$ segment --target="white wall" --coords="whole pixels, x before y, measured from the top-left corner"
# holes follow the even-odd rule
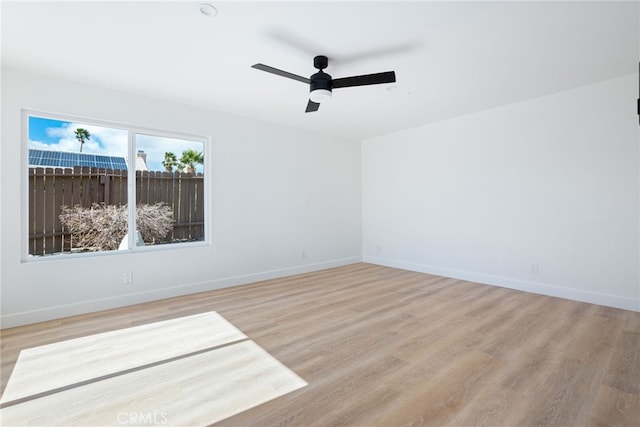
[[[220,113],[7,69],[2,69],[1,188],[1,243],[2,327],[6,327],[225,286],[356,262],[361,259],[361,199],[360,142],[318,135]],[[21,221],[27,215],[20,211],[20,180],[24,178],[20,154],[20,108],[130,124],[163,130],[209,135],[212,139],[212,167],[206,172],[212,175],[211,211],[212,245],[203,247],[36,262],[21,262],[20,248],[26,236],[21,235]],[[133,271],[134,284],[122,284],[122,275]]]
[[[365,261],[640,311],[639,234],[639,160],[640,128],[635,108],[638,91],[638,74],[620,78],[459,118],[364,141],[362,147],[363,193],[363,257]],[[538,264],[539,272],[531,272],[531,264]]]
[[[640,211],[640,128],[635,110],[638,74],[365,141],[361,143],[323,136],[220,113],[3,68],[0,162],[0,271],[2,328],[11,326],[355,262],[363,256],[365,261],[631,309],[640,310]],[[173,131],[210,135],[212,139],[212,246],[29,263],[20,262],[21,222],[20,108],[99,119]],[[134,284],[122,285],[122,274],[133,270]],[[539,264],[539,273],[530,272],[531,264]]]

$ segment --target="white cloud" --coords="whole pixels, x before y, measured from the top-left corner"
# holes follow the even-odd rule
[[[83,128],[89,131],[90,139],[85,142],[82,149],[82,153],[99,154],[114,156],[127,157],[127,152],[128,134],[126,130],[76,123],[69,123],[59,127],[46,129],[47,135],[53,138],[59,138],[57,143],[53,144],[49,144],[47,148],[61,151],[80,152],[80,143],[75,136],[75,130],[79,128]]]
[[[51,150],[51,145],[40,141],[29,140],[29,148],[32,149]]]

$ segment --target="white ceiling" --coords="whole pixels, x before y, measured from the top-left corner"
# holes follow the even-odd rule
[[[2,2],[2,65],[103,86],[344,137],[361,139],[442,120],[637,72],[640,48],[640,2],[480,2],[379,1],[373,2],[279,2],[209,1],[219,9],[216,18],[201,15],[198,2],[24,2]],[[307,77],[315,72],[312,58],[320,53],[329,57],[328,71],[334,78],[396,70],[397,84],[335,89],[332,103],[322,105],[317,113],[304,114],[309,89],[305,84],[249,68],[259,62]]]

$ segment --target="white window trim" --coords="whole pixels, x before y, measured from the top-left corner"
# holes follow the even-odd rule
[[[211,185],[211,150],[212,145],[210,136],[147,128],[129,124],[89,118],[25,108],[21,110],[21,178],[20,182],[21,194],[21,259],[23,263],[56,261],[66,259],[106,256],[125,256],[133,253],[172,250],[179,250],[197,247],[211,246]],[[139,134],[176,139],[191,140],[203,143],[204,163],[204,177],[203,181],[205,198],[204,203],[204,241],[186,242],[156,245],[135,246],[136,233],[128,232],[129,248],[124,250],[117,250],[77,253],[59,253],[41,256],[34,256],[29,254],[29,226],[28,222],[29,204],[28,184],[29,120],[30,116],[69,122],[77,122],[91,125],[121,129],[128,132],[128,153],[129,159],[135,159],[136,153],[136,148],[134,144],[135,134]],[[128,207],[136,205],[136,174],[135,167],[128,167]],[[128,230],[135,229],[135,209],[128,208]]]

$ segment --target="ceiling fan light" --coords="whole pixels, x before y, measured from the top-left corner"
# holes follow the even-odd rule
[[[310,92],[310,100],[316,103],[321,103],[330,101],[332,98],[332,93],[330,90],[322,89],[317,89],[315,90]]]

